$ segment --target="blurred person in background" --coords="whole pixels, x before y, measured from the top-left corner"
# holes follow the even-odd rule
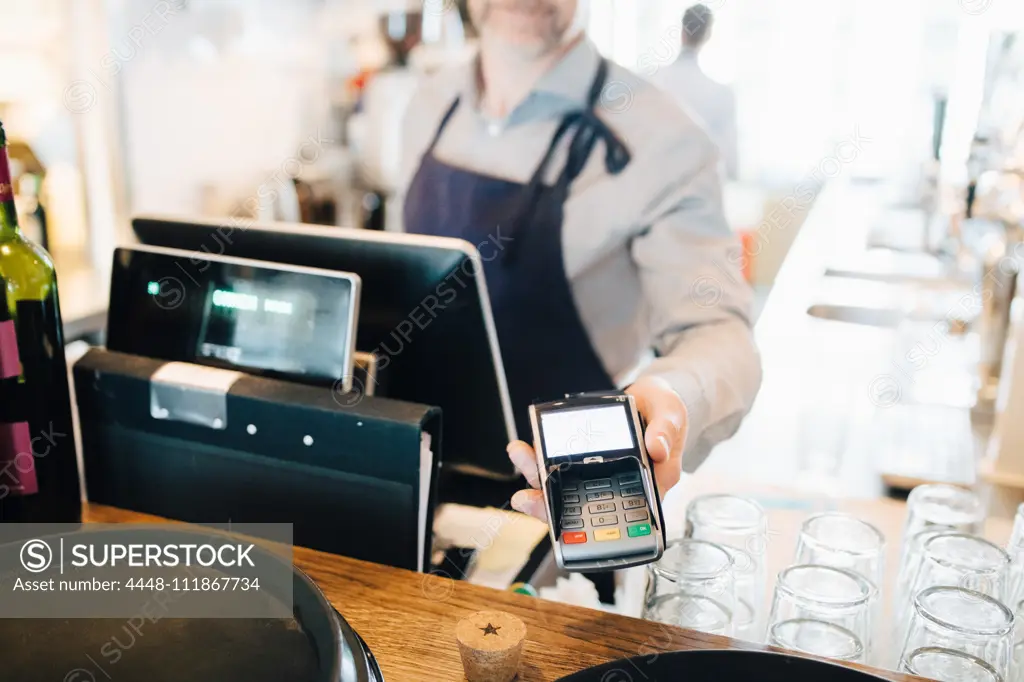
[[[712,79],[704,73],[699,64],[699,54],[712,35],[714,16],[710,8],[698,3],[685,11],[682,23],[682,50],[677,60],[654,73],[652,81],[675,98],[682,107],[703,126],[719,150],[724,176],[729,179],[736,179],[738,172],[738,143],[736,102],[734,93],[730,87]]]
[[[404,229],[408,232],[465,239],[480,249],[519,436],[529,439],[528,405],[535,400],[627,385],[648,425],[645,438],[662,495],[680,479],[685,453],[686,469],[692,472],[717,442],[731,436],[750,407],[760,383],[760,366],[750,327],[751,293],[739,270],[738,242],[724,220],[715,146],[701,129],[662,91],[603,57],[583,33],[587,7],[577,0],[469,0],[469,10],[480,36],[479,52],[469,63],[437,73],[415,94],[406,118]],[[519,441],[509,444],[509,456],[534,489],[517,492],[511,501],[516,509],[545,518],[532,445]]]

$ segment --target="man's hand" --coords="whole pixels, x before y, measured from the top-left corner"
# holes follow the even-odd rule
[[[664,496],[681,478],[682,453],[687,433],[687,411],[682,399],[663,379],[651,377],[641,379],[625,391],[635,398],[638,409],[646,423],[645,444],[654,466],[660,496]],[[532,489],[519,491],[512,497],[512,506],[517,510],[543,520],[547,518],[543,495],[539,489],[540,482],[535,453],[530,445],[520,440],[510,443],[507,449],[511,460],[519,471],[523,473]]]

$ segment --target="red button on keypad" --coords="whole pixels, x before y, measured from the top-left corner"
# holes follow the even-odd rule
[[[587,539],[587,536],[586,532],[564,532],[562,539],[564,544],[578,544],[585,543]]]

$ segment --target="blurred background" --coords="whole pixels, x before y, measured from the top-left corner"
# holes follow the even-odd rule
[[[790,456],[804,483],[871,492],[880,485],[930,480],[972,483],[997,420],[999,389],[1016,288],[1015,246],[1024,213],[1019,187],[1024,115],[1024,9],[1014,0],[708,0],[716,16],[712,41],[699,55],[703,72],[732,88],[737,108],[738,168],[725,187],[730,224],[745,240],[745,273],[758,292],[758,339],[765,356],[766,384],[751,419],[708,467],[744,467],[768,480],[792,473],[778,461]],[[409,97],[424,74],[468,57],[475,41],[463,0],[0,0],[0,114],[10,137],[22,225],[56,257],[69,339],[88,334],[106,306],[108,258],[115,244],[131,241],[129,217],[142,213],[172,213],[396,230],[396,211],[388,211],[398,181],[402,120]],[[608,57],[654,81],[679,55],[684,0],[592,0],[587,32]],[[938,333],[941,348],[924,367],[911,356]],[[267,184],[275,188],[273,201],[262,195]]]
[[[294,181],[296,195],[260,209],[278,216],[327,223],[384,226],[383,205],[394,185],[401,142],[398,122],[417,76],[466,57],[474,41],[463,4],[454,0],[42,0],[30,3],[0,0],[4,18],[0,31],[0,109],[24,155],[18,168],[36,179],[24,182],[24,193],[43,193],[49,244],[64,271],[103,266],[112,239],[126,231],[127,216],[140,212],[205,213],[216,217],[238,212],[260,183],[276,174]],[[730,188],[730,207],[738,227],[749,228],[760,222],[760,194],[786,193],[808,176],[845,139],[870,139],[870,143],[843,172],[850,177],[885,179],[894,201],[917,202],[937,172],[930,163],[939,132],[943,180],[964,182],[970,143],[978,124],[994,51],[1020,21],[1008,0],[766,0],[712,0],[714,38],[700,55],[705,73],[732,87],[738,103],[738,179]],[[608,57],[654,79],[680,52],[680,20],[687,0],[592,0],[588,34]],[[998,108],[1014,106],[989,87],[988,100]]]

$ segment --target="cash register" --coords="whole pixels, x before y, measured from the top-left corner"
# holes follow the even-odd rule
[[[294,523],[294,544],[417,571],[427,570],[441,441],[440,411],[437,407],[358,393],[353,380],[356,330],[359,318],[360,278],[352,273],[144,246],[116,249],[113,262],[106,348],[91,349],[73,368],[87,492],[90,501],[196,523],[235,521]]]
[[[545,524],[525,521],[507,510],[509,496],[521,486],[521,478],[506,455],[506,444],[518,436],[483,270],[483,260],[494,257],[495,244],[474,245],[458,239],[324,226],[152,215],[133,218],[133,231],[142,244],[188,251],[200,262],[210,253],[283,265],[348,271],[359,275],[362,284],[355,350],[372,353],[379,360],[377,377],[364,383],[389,399],[439,407],[443,414],[443,458],[438,494],[441,505],[434,523],[434,562],[437,572],[503,588],[514,582],[535,579],[549,552]],[[516,568],[504,559],[491,561],[473,551],[496,552],[507,538],[495,525],[508,529],[525,548],[525,564]],[[182,272],[173,275],[187,286],[192,282]],[[502,544],[485,540],[501,533]],[[362,375],[356,371],[355,388],[358,393]]]

